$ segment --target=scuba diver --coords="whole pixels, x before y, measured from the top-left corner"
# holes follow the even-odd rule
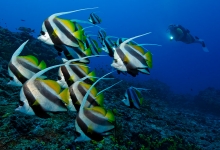
[[[195,37],[191,35],[189,30],[185,28],[180,25],[169,25],[168,29],[170,33],[170,40],[182,41],[183,42],[187,44],[196,43],[200,43],[202,45],[203,51],[208,52],[209,52],[209,51],[205,45],[204,40],[201,39],[196,36]]]

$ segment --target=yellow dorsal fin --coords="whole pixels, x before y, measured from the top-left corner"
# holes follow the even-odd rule
[[[78,39],[79,40],[84,41],[85,39],[83,35],[84,35],[84,31],[81,29],[82,30],[78,30],[74,32],[73,33],[74,37]]]
[[[60,96],[62,101],[68,105],[69,103],[70,95],[69,90],[70,89],[66,88],[59,94]]]
[[[63,19],[56,17],[56,19],[66,26],[71,32],[75,32],[76,30],[74,23],[69,20],[65,19]]]
[[[87,48],[84,52],[87,56],[91,56],[92,53],[90,48]]]
[[[45,69],[47,67],[45,61],[43,59],[38,66],[41,70]]]
[[[104,117],[106,115],[106,111],[103,107],[95,106],[96,107],[88,108],[88,109],[99,113],[103,115]]]
[[[108,120],[109,122],[113,123],[115,121],[115,117],[112,111],[110,110],[108,110],[106,115],[105,116]]]
[[[31,55],[26,55],[28,56],[19,56],[17,57],[22,58],[30,62],[36,66],[38,66],[38,60],[35,56]]]
[[[40,80],[43,82],[56,92],[58,95],[60,93],[61,89],[60,85],[55,81],[53,80]]]
[[[92,85],[82,82],[79,83],[79,84],[88,90],[91,86]],[[97,94],[97,89],[94,87],[93,87],[90,93],[95,97]]]
[[[34,100],[36,101],[32,104],[32,106],[36,105],[40,105],[38,100]]]
[[[89,73],[88,76],[90,76],[95,77],[96,75],[95,71],[93,71]],[[95,82],[96,80],[96,78],[88,78],[92,81]]]
[[[143,56],[144,54],[145,53],[143,48],[137,45],[129,45],[132,47],[136,50],[139,51]]]
[[[149,67],[150,68],[152,68],[152,55],[150,51],[149,51],[143,56],[145,56],[147,64]]]
[[[130,40],[129,45],[136,45],[136,43],[135,43],[131,41]]]
[[[102,93],[100,93],[96,98],[97,103],[101,106],[105,105],[104,104],[104,94]]]

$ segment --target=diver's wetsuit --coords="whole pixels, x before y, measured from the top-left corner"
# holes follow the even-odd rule
[[[176,41],[181,41],[188,44],[194,42],[195,38],[194,40],[194,37],[193,37],[188,33],[191,32],[187,29],[186,29],[180,25],[171,25],[170,28],[170,33]],[[188,42],[187,36],[191,36],[191,40],[193,39],[193,41]],[[178,30],[178,28],[183,32],[181,33],[180,33],[176,30]]]

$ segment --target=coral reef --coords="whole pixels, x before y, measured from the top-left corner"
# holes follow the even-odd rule
[[[26,33],[13,33],[6,29],[0,28],[0,35],[1,39],[0,44],[0,51],[2,58],[0,64],[0,150],[16,149],[27,150],[42,150],[46,149],[55,150],[119,150],[148,150],[152,149],[163,150],[193,150],[198,149],[211,150],[216,150],[220,149],[219,137],[220,131],[220,122],[218,117],[202,113],[204,111],[212,111],[218,113],[220,104],[219,99],[220,93],[218,89],[208,88],[198,94],[193,102],[192,96],[188,95],[176,95],[170,90],[169,86],[159,80],[151,79],[146,82],[133,84],[133,83],[123,81],[123,84],[119,84],[105,92],[105,101],[104,105],[109,109],[113,110],[116,118],[115,129],[110,136],[105,137],[101,142],[91,141],[80,143],[75,143],[74,140],[77,136],[74,121],[76,114],[71,112],[65,113],[50,113],[51,118],[47,119],[42,119],[35,116],[29,116],[13,111],[18,105],[20,88],[8,86],[7,65],[13,53],[24,40],[30,39],[25,49],[23,54],[36,54],[36,56],[47,61],[48,66],[58,63],[55,59],[56,55],[51,48],[39,42],[30,35]],[[125,107],[121,101],[124,97],[124,91],[130,86],[142,87],[152,89],[143,93],[144,100],[140,110]],[[101,81],[98,85],[97,89],[103,89],[118,81],[116,80],[110,81]],[[193,108],[197,107],[199,111],[195,111],[192,109],[185,109],[189,105]],[[53,78],[57,74],[50,73],[49,76]]]
[[[209,87],[204,90],[199,92],[199,94],[195,96],[194,102],[194,106],[198,108],[197,109],[203,112],[207,113],[211,113],[217,115],[219,115],[220,113],[220,90],[214,89],[216,88]]]

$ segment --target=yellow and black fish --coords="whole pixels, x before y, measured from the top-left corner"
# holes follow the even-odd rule
[[[89,67],[84,64],[80,63],[74,63],[68,64],[68,62],[67,61],[65,66],[63,66],[59,67],[58,74],[58,78],[57,82],[61,85],[62,88],[66,88],[70,86],[75,82],[87,76],[91,76],[95,77],[95,71],[90,72],[89,69]],[[84,81],[85,83],[92,84],[95,80],[95,78],[86,78]],[[72,64],[78,64],[76,65],[70,65]]]
[[[103,78],[111,73],[112,72],[110,72],[97,80],[88,90],[85,96],[84,97],[80,107],[79,114],[78,112],[75,122],[76,131],[80,134],[79,138],[78,136],[75,141],[83,141],[94,140],[98,141],[102,140],[104,136],[109,135],[111,130],[114,129],[114,124],[113,126],[115,119],[114,115],[111,110],[106,110],[105,108],[98,106],[90,108],[85,107],[89,95],[91,91],[97,82]]]
[[[68,88],[64,89],[66,91],[66,95],[67,99],[63,99],[65,100],[64,102],[69,110],[71,111],[75,111],[79,112],[79,111],[83,98],[86,94],[88,90],[91,86],[90,84],[87,84],[82,81],[88,77],[86,77],[80,81],[78,81],[73,84]],[[103,106],[104,101],[104,97],[103,93],[101,93],[97,94],[97,89],[94,87],[93,87],[90,94],[88,96],[87,101],[85,105],[86,108],[91,108],[97,106]]]
[[[32,78],[26,82],[22,87],[21,91],[20,92],[20,106],[14,110],[30,115],[35,115],[42,118],[46,118],[51,117],[45,112],[63,112],[67,111],[67,108],[63,102],[62,98],[62,94],[60,85],[55,81],[51,80],[35,79]]]
[[[140,109],[140,105],[141,105],[143,101],[143,97],[140,91],[141,90],[147,90],[149,89],[140,88],[130,87],[126,90],[125,95],[125,99],[122,100],[122,101],[125,105],[130,107],[133,108]]]
[[[9,85],[20,86],[21,86],[36,73],[46,68],[46,64],[43,60],[39,63],[37,58],[36,57],[32,55],[24,56],[19,56],[19,55],[22,51],[28,40],[22,44],[14,53],[9,63],[8,68],[8,73],[10,77]]]
[[[145,52],[143,48],[144,47],[142,47],[138,45],[126,44],[129,42],[138,37],[143,36],[150,33],[145,33],[147,34],[140,35],[126,40],[117,47],[114,52],[114,60],[111,66],[115,68],[120,72],[126,72],[134,76],[138,75],[138,72],[141,72],[145,74],[150,74],[149,68],[152,68],[152,55],[150,51]]]
[[[84,10],[94,9],[97,8],[98,7],[93,8],[89,8],[81,9],[73,11],[66,12],[56,13],[47,18],[43,23],[39,38],[38,36],[38,39],[43,42],[50,45],[53,45],[57,51],[58,51],[61,56],[65,56],[67,59],[74,59],[84,57],[89,55],[85,52],[84,52],[81,46],[83,41],[84,42],[86,38],[84,35],[84,29],[86,28],[83,28],[76,22],[70,20],[58,18],[58,16]],[[64,55],[61,55],[60,53],[64,51]],[[72,57],[68,58],[68,55]],[[81,62],[83,61],[81,58]]]

